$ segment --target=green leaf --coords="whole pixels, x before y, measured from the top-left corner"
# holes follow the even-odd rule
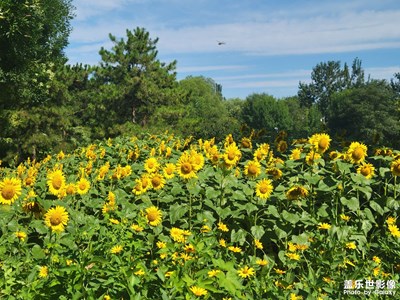
[[[283,239],[287,237],[287,235],[288,235],[286,231],[282,230],[282,229],[275,225],[274,228],[274,230],[276,234],[279,239]]]
[[[324,204],[318,209],[317,214],[317,215],[323,218],[328,217],[329,215],[327,211],[326,211],[328,207],[328,205],[326,204]]]
[[[374,201],[370,201],[369,204],[370,206],[373,210],[381,215],[385,214],[384,213],[384,210],[382,208],[378,203]]]
[[[234,228],[231,233],[231,241],[234,243],[240,243],[238,244],[243,245],[246,240],[247,232],[242,229],[237,230],[237,232]]]
[[[172,225],[173,224],[177,221],[181,219],[188,211],[189,208],[188,207],[186,204],[182,204],[176,203],[172,205],[171,204],[169,213],[170,217],[170,221]]]
[[[255,225],[251,227],[251,232],[254,238],[257,239],[261,239],[265,232],[264,228],[262,227],[264,226]]]
[[[300,220],[300,216],[297,214],[291,213],[285,210],[282,212],[282,216],[283,220],[290,222],[290,223],[295,224]]]
[[[218,190],[215,190],[215,189],[211,187],[207,187],[206,189],[206,193],[205,193],[207,198],[211,200],[213,199],[217,199],[220,195],[222,193]]]
[[[353,197],[350,199],[349,200],[343,197],[340,199],[342,204],[348,207],[350,210],[355,211],[359,209],[359,200],[357,198]]]
[[[44,250],[38,245],[34,245],[31,250],[32,256],[36,259],[42,259],[46,257]]]

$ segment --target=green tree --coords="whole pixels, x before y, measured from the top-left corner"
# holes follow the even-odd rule
[[[320,132],[325,130],[323,121],[321,123],[322,116],[321,114],[315,105],[308,107],[301,106],[298,96],[296,96],[285,98],[280,100],[287,104],[288,109],[290,117],[292,121],[291,126],[288,130],[290,135],[294,138],[303,138],[311,135],[317,132]]]
[[[175,91],[177,85],[175,69],[176,67],[176,60],[168,64],[161,62],[157,59],[158,52],[155,48],[159,38],[151,39],[149,34],[144,28],[136,28],[134,31],[126,30],[127,39],[118,39],[110,33],[110,38],[114,45],[111,50],[101,48],[100,53],[102,60],[99,67],[94,74],[94,76],[100,88],[100,96],[107,114],[107,128],[116,124],[123,124],[127,122],[146,125],[150,117],[155,111],[160,106],[173,104],[177,102]]]
[[[254,129],[265,129],[270,131],[275,130],[289,130],[292,126],[292,121],[290,116],[288,107],[284,101],[276,100],[273,96],[266,94],[252,94],[246,98],[245,102],[243,106],[242,117],[246,124],[250,127]]]
[[[214,80],[200,76],[195,77],[190,76],[178,82],[180,89],[184,92],[180,109],[180,116],[175,125],[183,135],[192,135],[197,138],[209,138],[216,137],[218,140],[224,138],[227,134],[237,130],[239,128],[239,124],[237,120],[229,115],[226,104],[229,101],[223,100],[221,92],[221,86],[214,82]]]
[[[395,109],[399,99],[398,98],[391,87],[386,81],[378,80],[373,80],[368,83],[359,87],[352,88],[333,95],[331,106],[328,125],[332,133],[338,135],[345,135],[347,140],[353,140],[362,141],[369,144],[375,144],[389,146],[399,147],[400,129],[400,113],[398,109]]]
[[[73,7],[70,0],[18,0],[2,0],[0,4],[0,125],[2,129],[0,133],[0,158],[9,163],[15,158],[20,159],[30,156],[34,157],[42,149],[46,149],[61,139],[62,132],[67,124],[62,117],[66,113],[53,99],[53,90],[56,70],[66,61],[63,51],[68,42],[68,37],[71,29],[70,22],[73,16]]]
[[[357,58],[353,61],[351,75],[346,63],[342,69],[340,61],[330,61],[317,64],[313,69],[311,76],[311,83],[308,84],[300,82],[299,85],[298,96],[302,106],[310,107],[315,103],[325,119],[326,118],[330,103],[331,96],[335,93],[351,87],[357,87],[365,83],[364,72],[361,66],[361,61]]]

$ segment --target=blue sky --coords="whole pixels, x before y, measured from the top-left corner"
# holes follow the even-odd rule
[[[98,52],[102,46],[110,50],[112,46],[108,37],[109,33],[124,39],[126,30],[144,26],[152,38],[159,38],[157,46],[159,59],[164,62],[177,61],[177,79],[182,79],[189,75],[210,77],[223,86],[223,95],[227,98],[239,97],[243,99],[253,93],[267,93],[279,98],[297,94],[299,81],[309,83],[312,68],[319,63],[332,60],[351,65],[355,57],[361,59],[365,73],[375,79],[393,79],[393,74],[400,71],[400,0],[337,0],[333,1],[309,0],[122,0],[73,0],[76,16],[72,22],[73,29],[66,52],[70,63],[96,64],[101,60]],[[218,45],[218,41],[224,41],[225,45]]]

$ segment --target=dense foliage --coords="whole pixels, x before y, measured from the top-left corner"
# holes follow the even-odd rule
[[[308,139],[287,141],[283,132],[276,139],[294,146],[276,148],[266,143],[255,144],[251,138],[259,133],[253,132],[248,136],[235,141],[230,134],[221,144],[208,140],[181,139],[170,135],[118,138],[80,148],[71,153],[50,154],[42,161],[24,161],[15,168],[0,168],[0,268],[2,275],[0,282],[0,297],[10,299],[315,299],[341,299],[345,292],[372,290],[370,299],[382,299],[381,293],[397,292],[400,266],[399,253],[400,231],[398,227],[400,151],[385,148],[373,150],[355,141],[348,147],[331,152],[331,138],[325,134],[315,134]],[[368,281],[369,287],[355,287]]]

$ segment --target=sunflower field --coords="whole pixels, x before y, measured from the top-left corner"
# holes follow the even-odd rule
[[[236,141],[230,134],[224,141],[184,139],[166,133],[162,135],[146,135],[139,137],[120,137],[77,149],[72,153],[57,153],[39,161],[26,161],[13,168],[0,167],[0,299],[308,299],[356,299],[361,298],[382,299],[383,295],[394,298],[399,285],[400,257],[400,234],[398,217],[400,185],[400,151],[386,148],[370,149],[360,142],[352,142],[333,149],[333,141],[328,134],[316,134],[307,139],[288,141],[283,132],[271,143],[255,142],[253,134]]]

